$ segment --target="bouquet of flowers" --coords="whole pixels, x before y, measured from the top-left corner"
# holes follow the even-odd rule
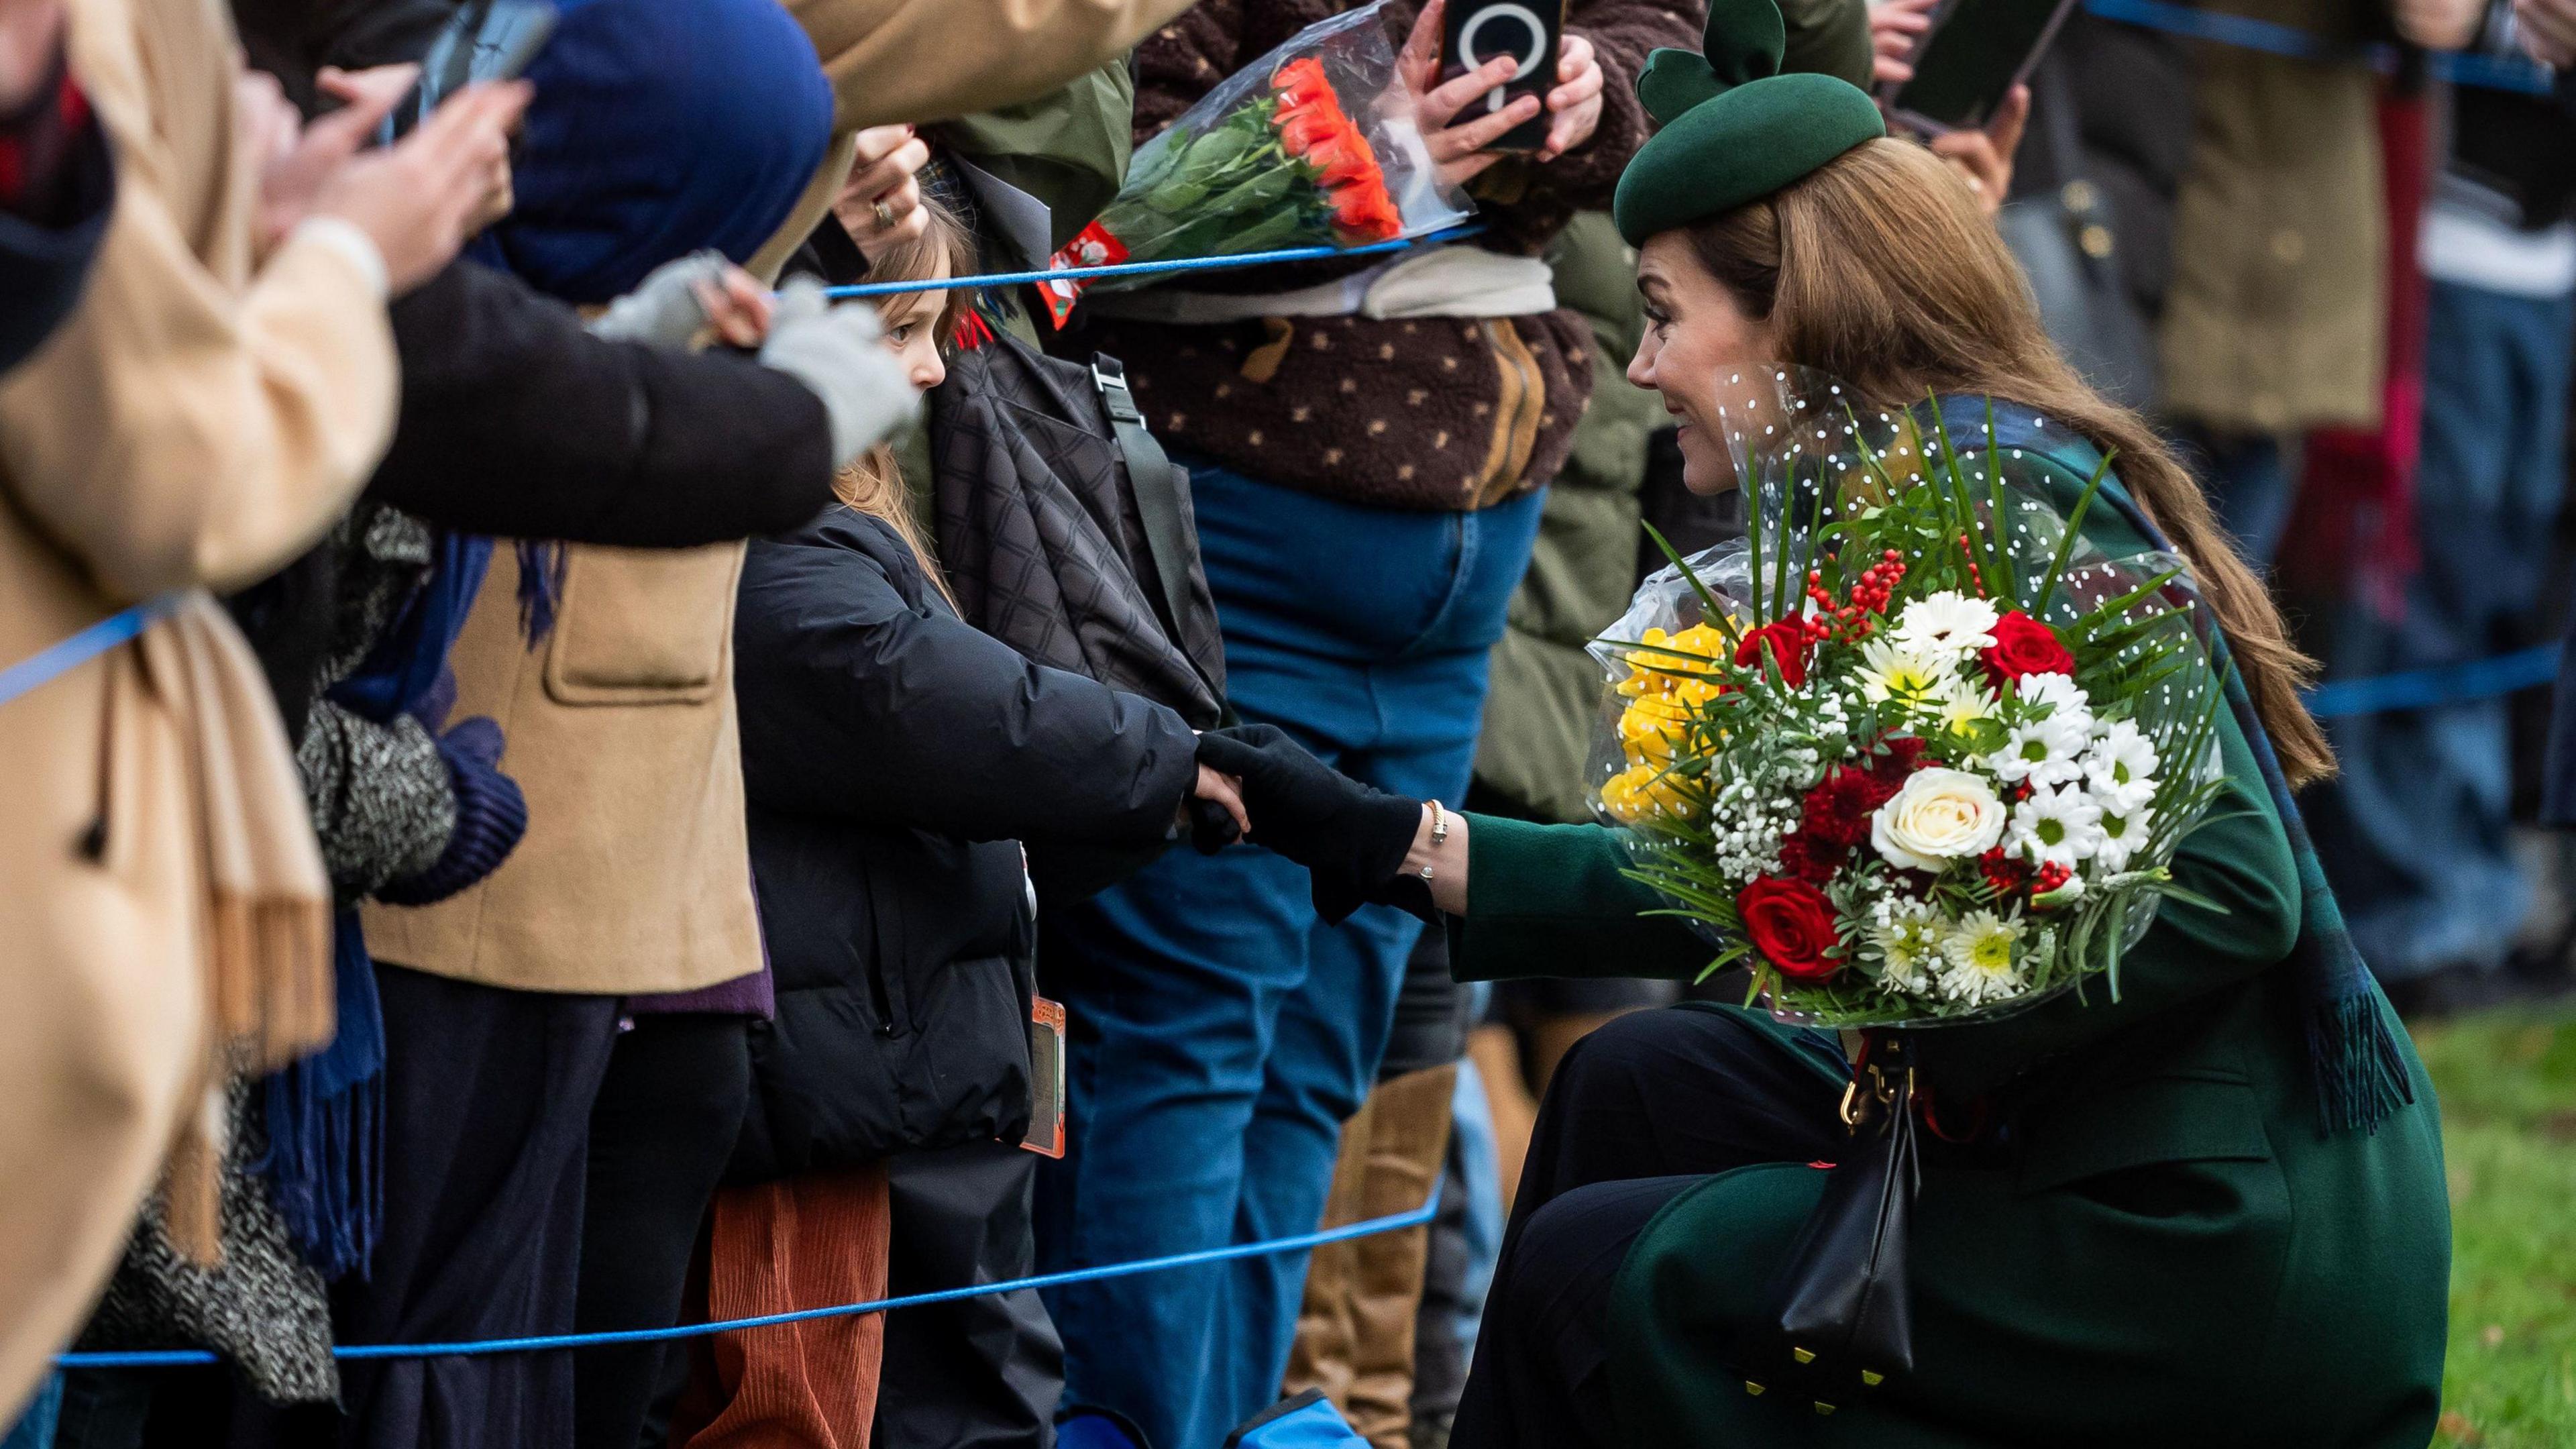
[[[1124,186],[1099,217],[1049,260],[1053,270],[1168,258],[1226,256],[1306,245],[1359,246],[1432,232],[1465,219],[1464,198],[1438,181],[1384,27],[1383,0],[1312,25],[1211,91],[1136,154]],[[1152,277],[1052,280],[1039,285],[1056,326],[1063,326],[1078,298],[1095,283],[1107,289],[1149,285]]]
[[[2223,696],[2194,628],[2183,560],[2165,553],[2110,560],[2077,532],[2106,475],[2098,469],[2071,511],[2061,514],[2017,449],[1962,417],[1955,400],[1893,413],[1867,408],[1831,379],[1777,370],[1731,380],[1723,432],[1753,519],[1748,536],[1662,570],[1593,650],[1611,675],[1594,762],[1598,814],[1632,832],[1636,872],[1720,948],[1710,970],[1742,962],[1775,1013],[1829,1026],[1890,1026],[1989,1016],[2029,1006],[2104,971],[2116,996],[2118,960],[2177,888],[2166,865],[2220,788],[2215,745]]]

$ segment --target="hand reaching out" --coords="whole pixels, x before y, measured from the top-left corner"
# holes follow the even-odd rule
[[[1587,142],[1595,132],[1602,113],[1605,78],[1591,41],[1578,34],[1565,34],[1560,42],[1558,68],[1559,86],[1548,94],[1546,105],[1552,116],[1548,137],[1535,159],[1544,164]]]
[[[1901,85],[1914,76],[1908,58],[1932,23],[1930,13],[1938,0],[1878,0],[1870,6],[1869,25],[1873,54],[1873,79],[1880,84]]]
[[[2515,0],[2517,26],[2524,48],[2537,59],[2559,69],[2576,68],[2576,0]]]
[[[925,234],[930,216],[924,209],[917,172],[929,161],[929,150],[910,125],[896,124],[861,129],[857,135],[853,170],[834,203],[834,214],[872,263],[887,249]]]
[[[0,115],[19,111],[35,98],[35,90],[50,75],[61,44],[64,15],[62,0],[0,0]]]
[[[244,137],[261,169],[258,235],[265,251],[309,216],[337,216],[369,235],[384,263],[389,291],[398,296],[442,268],[508,185],[507,138],[534,93],[524,82],[476,85],[457,94],[393,147],[359,151],[393,107],[408,91],[418,67],[403,65],[350,73],[326,69],[316,78],[322,90],[346,102],[340,109],[299,128],[273,81],[248,77],[237,89]]]
[[[2014,86],[1982,129],[1953,131],[1931,139],[1930,148],[1951,163],[1962,174],[1985,214],[1991,218],[1997,213],[2009,193],[2013,172],[2013,159],[2026,125],[2032,97],[2027,86]]]
[[[1250,832],[1250,822],[1242,797],[1242,781],[1202,764],[1197,765],[1192,797],[1184,803],[1181,822],[1188,830],[1194,845],[1202,854],[1214,854],[1244,837]]]
[[[1517,62],[1505,56],[1443,83],[1438,80],[1445,0],[1430,0],[1420,13],[1398,60],[1399,73],[1415,99],[1417,121],[1443,184],[1461,187],[1507,154],[1486,149],[1506,133],[1546,111],[1551,117],[1546,140],[1533,159],[1544,164],[1587,142],[1596,131],[1602,113],[1605,76],[1592,43],[1580,34],[1564,34],[1559,45],[1555,87],[1543,98],[1523,94],[1501,108],[1459,122],[1458,117],[1481,107],[1491,92],[1517,76]]]

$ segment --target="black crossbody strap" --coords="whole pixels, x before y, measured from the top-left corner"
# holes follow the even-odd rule
[[[1181,501],[1188,477],[1151,434],[1125,380],[1123,362],[1096,352],[1090,367],[1128,473],[1140,523],[1160,585],[1165,612],[1163,623],[1176,651],[1184,657],[1218,701],[1224,726],[1237,721],[1227,696],[1181,642],[1180,621],[1189,613],[1188,570],[1195,543],[1183,518]]]
[[[1096,353],[1092,361],[1092,377],[1101,395],[1130,481],[1147,546],[1158,577],[1166,611],[1164,624],[1177,642],[1179,620],[1186,616],[1188,552],[1180,510],[1178,470],[1158,441],[1147,431],[1124,377],[1122,362]]]

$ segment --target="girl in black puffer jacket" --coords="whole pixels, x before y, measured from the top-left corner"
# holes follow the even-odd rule
[[[715,1315],[847,1302],[870,1295],[876,1194],[890,1181],[893,1293],[947,1288],[1031,1272],[1029,1199],[1036,1156],[1018,1147],[1029,1126],[1034,903],[1022,849],[1151,849],[1171,838],[1193,794],[1233,803],[1227,783],[1195,765],[1195,734],[1173,710],[1076,675],[1038,666],[959,619],[902,505],[902,482],[881,452],[844,476],[843,502],[796,532],[750,545],[736,613],[736,674],[753,872],[776,991],[776,1020],[753,1035],[754,1096],[715,1225]],[[1055,1401],[1060,1350],[1033,1293],[906,1310],[887,1319],[877,1443],[1037,1443]],[[763,1372],[797,1376],[836,1323],[851,1337],[842,1361],[864,1378],[863,1320],[830,1320],[797,1346],[787,1332],[748,1334],[727,1427],[808,1397],[760,1388]],[[952,332],[958,293],[887,298],[885,332],[925,389],[943,379],[937,342]],[[955,219],[939,210],[915,255],[877,257],[870,279],[950,275],[970,257]]]

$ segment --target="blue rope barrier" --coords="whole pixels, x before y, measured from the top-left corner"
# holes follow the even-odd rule
[[[866,1315],[1027,1289],[1052,1287],[1300,1250],[1428,1224],[1438,1212],[1441,1196],[1437,1183],[1422,1208],[1296,1236],[974,1286],[872,1301],[675,1327],[410,1345],[394,1344],[335,1346],[334,1358],[348,1360],[473,1356],[567,1349],[599,1345],[667,1341],[828,1318]],[[63,1353],[53,1360],[59,1369],[102,1369],[205,1365],[220,1362],[215,1354],[204,1350],[146,1350]]]
[[[1228,269],[1281,263],[1372,256],[1461,239],[1481,233],[1483,226],[1469,223],[1410,238],[1351,247],[1313,246],[1232,255],[1154,260],[1085,267],[998,273],[940,279],[851,284],[825,288],[825,297],[837,300],[923,291],[994,287],[1027,283]]]
[[[2488,700],[2550,683],[2556,679],[2562,645],[2549,643],[2469,662],[2321,683],[2308,692],[2309,713],[2323,719],[2432,708]]]
[[[151,623],[174,604],[177,596],[165,595],[131,607],[87,627],[0,671],[0,704],[6,704],[106,652],[133,640]]]
[[[2309,61],[2368,64],[2383,71],[2394,69],[2397,53],[2391,46],[2340,44],[2286,25],[2219,11],[2204,10],[2162,0],[2085,0],[2086,9],[2097,17],[2215,43]],[[2553,72],[2535,61],[2463,52],[2431,52],[2426,55],[2429,72],[2452,83],[2538,95],[2552,92]]]

